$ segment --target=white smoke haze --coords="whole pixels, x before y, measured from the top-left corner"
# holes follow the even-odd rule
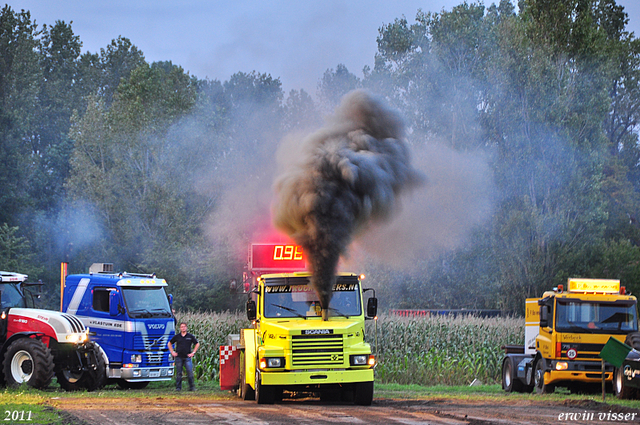
[[[396,112],[388,108],[381,100],[362,90],[356,90],[346,95],[326,126],[303,139],[293,151],[296,157],[285,162],[274,186],[276,195],[273,206],[275,226],[292,237],[305,251],[313,274],[312,283],[318,294],[325,318],[332,294],[331,290],[340,256],[345,255],[353,237],[364,231],[371,223],[389,219],[394,212],[400,194],[422,183],[424,177],[411,166],[409,149],[405,139],[404,123]],[[285,145],[290,154],[291,145],[290,141]],[[281,161],[291,155],[280,154]]]
[[[372,255],[378,263],[394,268],[408,268],[417,261],[434,259],[443,253],[460,247],[473,229],[487,220],[492,215],[493,179],[486,154],[478,152],[460,152],[438,143],[430,143],[412,148],[413,158],[415,167],[427,176],[428,183],[403,196],[401,200],[401,209],[393,219],[386,223],[377,223],[369,228],[367,232],[360,235],[354,243],[352,258],[347,260],[346,266],[360,266],[363,252]]]

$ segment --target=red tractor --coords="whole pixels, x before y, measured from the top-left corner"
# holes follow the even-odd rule
[[[86,389],[90,391],[98,389],[104,385],[106,375],[104,358],[100,354],[99,347],[89,339],[89,329],[75,316],[55,311],[31,308],[27,308],[26,287],[33,285],[41,285],[41,283],[27,283],[27,275],[17,273],[0,271],[0,382],[12,387],[16,387],[25,384],[37,388],[47,388],[55,374],[59,384],[66,390]]]

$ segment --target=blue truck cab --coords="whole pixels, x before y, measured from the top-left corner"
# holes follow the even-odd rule
[[[90,330],[92,340],[98,344],[107,365],[106,370],[107,377],[111,382],[115,381],[123,388],[144,388],[152,381],[170,380],[173,375],[174,361],[168,350],[167,344],[175,333],[175,323],[169,299],[165,291],[166,281],[151,275],[120,273],[113,273],[113,265],[106,263],[94,263],[87,274],[68,275],[64,282],[62,308],[64,312],[76,315]]]

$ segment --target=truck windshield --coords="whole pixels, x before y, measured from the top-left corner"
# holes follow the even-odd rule
[[[7,283],[5,284],[0,284],[0,290],[1,308],[19,307],[26,308],[25,300],[18,288],[16,284]]]
[[[270,286],[265,286],[264,303],[264,316],[268,318],[290,318],[299,317],[304,318],[321,316],[321,309],[318,297],[311,285],[307,284],[289,284]],[[359,283],[349,283],[336,283],[333,288],[333,296],[330,303],[329,310],[329,316],[341,316],[348,317],[361,315],[361,301],[359,289]]]
[[[591,333],[623,333],[634,332],[638,330],[637,321],[636,304],[631,302],[629,303],[606,303],[602,302],[566,301],[558,300],[556,314],[556,330],[560,332],[581,332],[585,331]]]
[[[170,317],[172,316],[166,293],[162,287],[123,287],[122,291],[126,306],[129,316],[133,318],[156,317]]]

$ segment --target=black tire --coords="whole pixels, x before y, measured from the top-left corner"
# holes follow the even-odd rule
[[[637,395],[637,389],[629,387],[625,385],[626,378],[624,377],[623,370],[619,368],[615,368],[614,372],[613,383],[613,391],[615,395],[618,399],[634,399]]]
[[[624,375],[623,370],[615,367],[613,379],[613,391],[617,398],[622,399],[634,399],[638,397],[639,393],[638,389],[626,386],[625,384],[627,380]],[[627,335],[625,339],[625,343],[635,349],[640,350],[640,332],[635,332]]]
[[[67,391],[77,391],[85,389],[88,391],[94,391],[103,387],[106,382],[106,365],[103,357],[98,349],[95,346],[91,351],[89,358],[92,366],[85,370],[70,367],[64,364],[56,364],[55,373],[57,380],[61,387]]]
[[[255,387],[255,399],[258,404],[274,404],[275,400],[274,388],[270,386],[266,386],[261,384],[261,380],[260,375],[258,368],[256,368]]]
[[[513,391],[518,392],[523,392],[524,388],[524,384],[516,377],[515,366],[512,357],[506,357],[503,362],[502,373],[502,386],[503,390],[509,393]]]
[[[128,389],[137,390],[146,388],[149,384],[149,381],[135,381],[133,382],[127,381],[123,379],[119,379],[117,382],[118,387],[122,389]]]
[[[374,388],[373,380],[369,382],[361,382],[355,384],[354,395],[354,404],[359,405],[368,406],[372,404]]]
[[[81,382],[84,374],[80,369],[80,371],[72,370],[68,367],[61,365],[56,365],[55,370],[55,374],[58,383],[64,390],[69,391],[78,391],[84,389],[84,387]]]
[[[246,383],[246,372],[244,362],[242,362],[240,366],[241,370],[240,375],[240,395],[243,400],[255,400],[255,394],[254,390],[250,385]]]
[[[635,332],[627,335],[625,339],[625,343],[635,349],[640,351],[640,332]]]
[[[5,376],[5,381],[9,387],[17,387],[24,383],[32,387],[40,389],[46,388],[50,384],[54,371],[53,357],[48,347],[40,340],[29,338],[21,338],[11,343],[4,356],[4,365],[3,372]]]
[[[534,386],[537,394],[552,394],[555,390],[555,385],[549,384],[544,384],[544,359],[538,359],[535,365],[534,370]]]

